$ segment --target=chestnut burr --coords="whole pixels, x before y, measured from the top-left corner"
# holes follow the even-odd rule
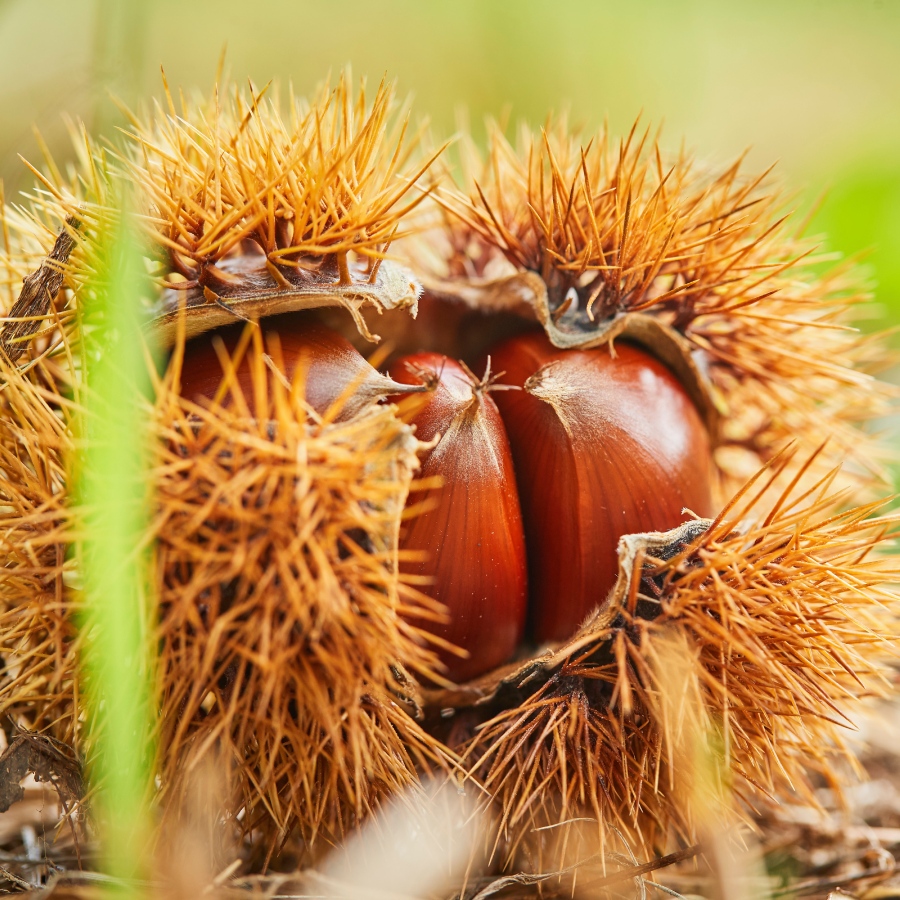
[[[543,334],[534,333],[510,339],[491,351],[495,369],[506,373],[500,380],[523,390],[498,392],[495,397],[510,439],[525,522],[528,551],[532,628],[539,643],[569,638],[586,616],[605,601],[617,575],[617,542],[622,534],[670,529],[684,520],[684,507],[702,516],[712,513],[710,441],[700,415],[677,379],[662,363],[636,347],[620,342],[613,349],[558,350]]]
[[[509,660],[522,638],[526,613],[526,577],[525,542],[511,454],[503,425],[486,383],[481,383],[459,364],[438,354],[421,352],[397,360],[389,371],[397,381],[428,385],[432,390],[413,420],[422,441],[439,440],[422,461],[422,477],[441,476],[444,486],[412,496],[410,502],[432,501],[435,505],[410,521],[401,540],[401,550],[421,552],[422,560],[402,564],[405,572],[434,580],[423,588],[447,606],[450,618],[446,624],[426,626],[437,636],[469,652],[466,659],[442,650],[449,677],[457,681],[469,680]]]

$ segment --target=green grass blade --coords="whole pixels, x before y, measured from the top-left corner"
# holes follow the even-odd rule
[[[146,282],[140,252],[128,216],[123,214],[107,245],[101,248],[97,276],[87,292],[84,320],[87,324],[87,394],[79,493],[84,512],[85,618],[88,640],[84,666],[89,719],[90,775],[97,792],[93,807],[100,825],[105,870],[111,875],[127,878],[143,875],[151,836],[148,803],[152,794],[154,715],[152,696],[154,661],[147,550],[141,547],[148,517],[148,482],[146,474],[148,373],[142,349],[140,310]]]

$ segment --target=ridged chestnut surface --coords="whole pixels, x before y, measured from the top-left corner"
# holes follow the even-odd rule
[[[702,516],[712,514],[709,439],[700,415],[676,377],[658,360],[633,346],[618,341],[613,349],[557,350],[542,333],[513,338],[492,349],[493,370],[506,373],[499,380],[524,389],[496,392],[496,400],[510,439],[527,537],[532,624],[537,641],[554,641],[569,638],[589,612],[604,601],[617,575],[616,543],[622,534],[670,529],[684,520],[683,507]]]
[[[499,413],[487,389],[457,363],[436,353],[417,353],[394,362],[389,373],[396,381],[433,386],[414,419],[419,439],[428,442],[441,435],[435,447],[423,458],[421,477],[442,476],[444,487],[411,497],[411,503],[432,499],[437,506],[410,520],[401,539],[401,549],[421,551],[425,557],[419,562],[402,564],[402,571],[435,579],[422,588],[447,606],[451,620],[445,625],[428,624],[427,629],[469,652],[468,659],[442,652],[450,678],[459,681],[470,679],[508,661],[522,638],[526,614],[526,574],[525,543],[511,454]]]
[[[306,366],[303,397],[321,415],[340,399],[342,404],[336,418],[345,419],[372,402],[403,388],[377,371],[346,338],[325,326],[305,319],[293,320],[289,319],[271,320],[265,325],[264,348],[270,359],[269,379],[278,377],[272,369],[277,369],[289,384],[293,379],[299,365]],[[234,327],[193,339],[186,344],[181,377],[181,395],[191,400],[215,398],[223,380],[223,365],[216,350],[215,340],[220,338],[228,357],[234,353],[241,334],[241,327]],[[251,347],[237,365],[236,380],[250,409],[258,415],[251,363]],[[234,401],[230,389],[220,399],[226,406]]]

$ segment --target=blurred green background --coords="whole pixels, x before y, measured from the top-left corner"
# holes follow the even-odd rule
[[[69,153],[62,113],[107,126],[116,120],[109,92],[128,98],[159,92],[161,65],[173,86],[209,88],[224,46],[232,77],[263,84],[275,75],[305,93],[327,74],[351,62],[355,75],[377,80],[385,73],[397,79],[401,94],[413,93],[417,114],[430,117],[439,134],[453,131],[457,107],[467,105],[473,124],[510,106],[513,116],[539,123],[550,109],[570,108],[574,120],[596,125],[607,115],[614,132],[625,131],[639,112],[647,123],[665,123],[664,141],[676,146],[682,139],[700,156],[723,162],[749,147],[752,166],[762,168],[777,160],[780,178],[799,193],[797,206],[808,207],[827,188],[827,198],[813,221],[812,232],[828,234],[828,247],[847,255],[864,251],[886,320],[900,318],[900,0],[731,0],[643,0],[631,3],[470,0],[439,2],[392,0],[318,3],[221,0],[0,0],[0,171],[9,197],[31,182],[16,155],[39,158],[31,126],[36,123],[59,158]]]

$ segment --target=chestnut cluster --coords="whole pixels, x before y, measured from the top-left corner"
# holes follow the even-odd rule
[[[368,403],[422,394],[410,413],[419,438],[429,446],[421,461],[424,486],[408,498],[420,511],[407,522],[400,542],[405,576],[444,604],[449,614],[445,624],[420,623],[436,636],[449,678],[458,681],[470,680],[512,659],[524,641],[541,644],[569,639],[585,617],[604,602],[617,576],[617,542],[623,534],[666,530],[683,521],[687,510],[703,517],[712,513],[710,440],[700,414],[674,373],[647,351],[625,342],[588,350],[559,350],[538,330],[502,340],[470,366],[433,351],[396,357],[382,375],[341,334],[319,323],[301,319],[266,328],[265,345],[270,374],[291,384],[301,371],[305,401],[317,414],[348,418]],[[188,399],[229,403],[241,395],[256,413],[253,372],[246,354],[231,362],[240,333],[233,329],[196,338],[187,345],[181,376],[181,393]]]

